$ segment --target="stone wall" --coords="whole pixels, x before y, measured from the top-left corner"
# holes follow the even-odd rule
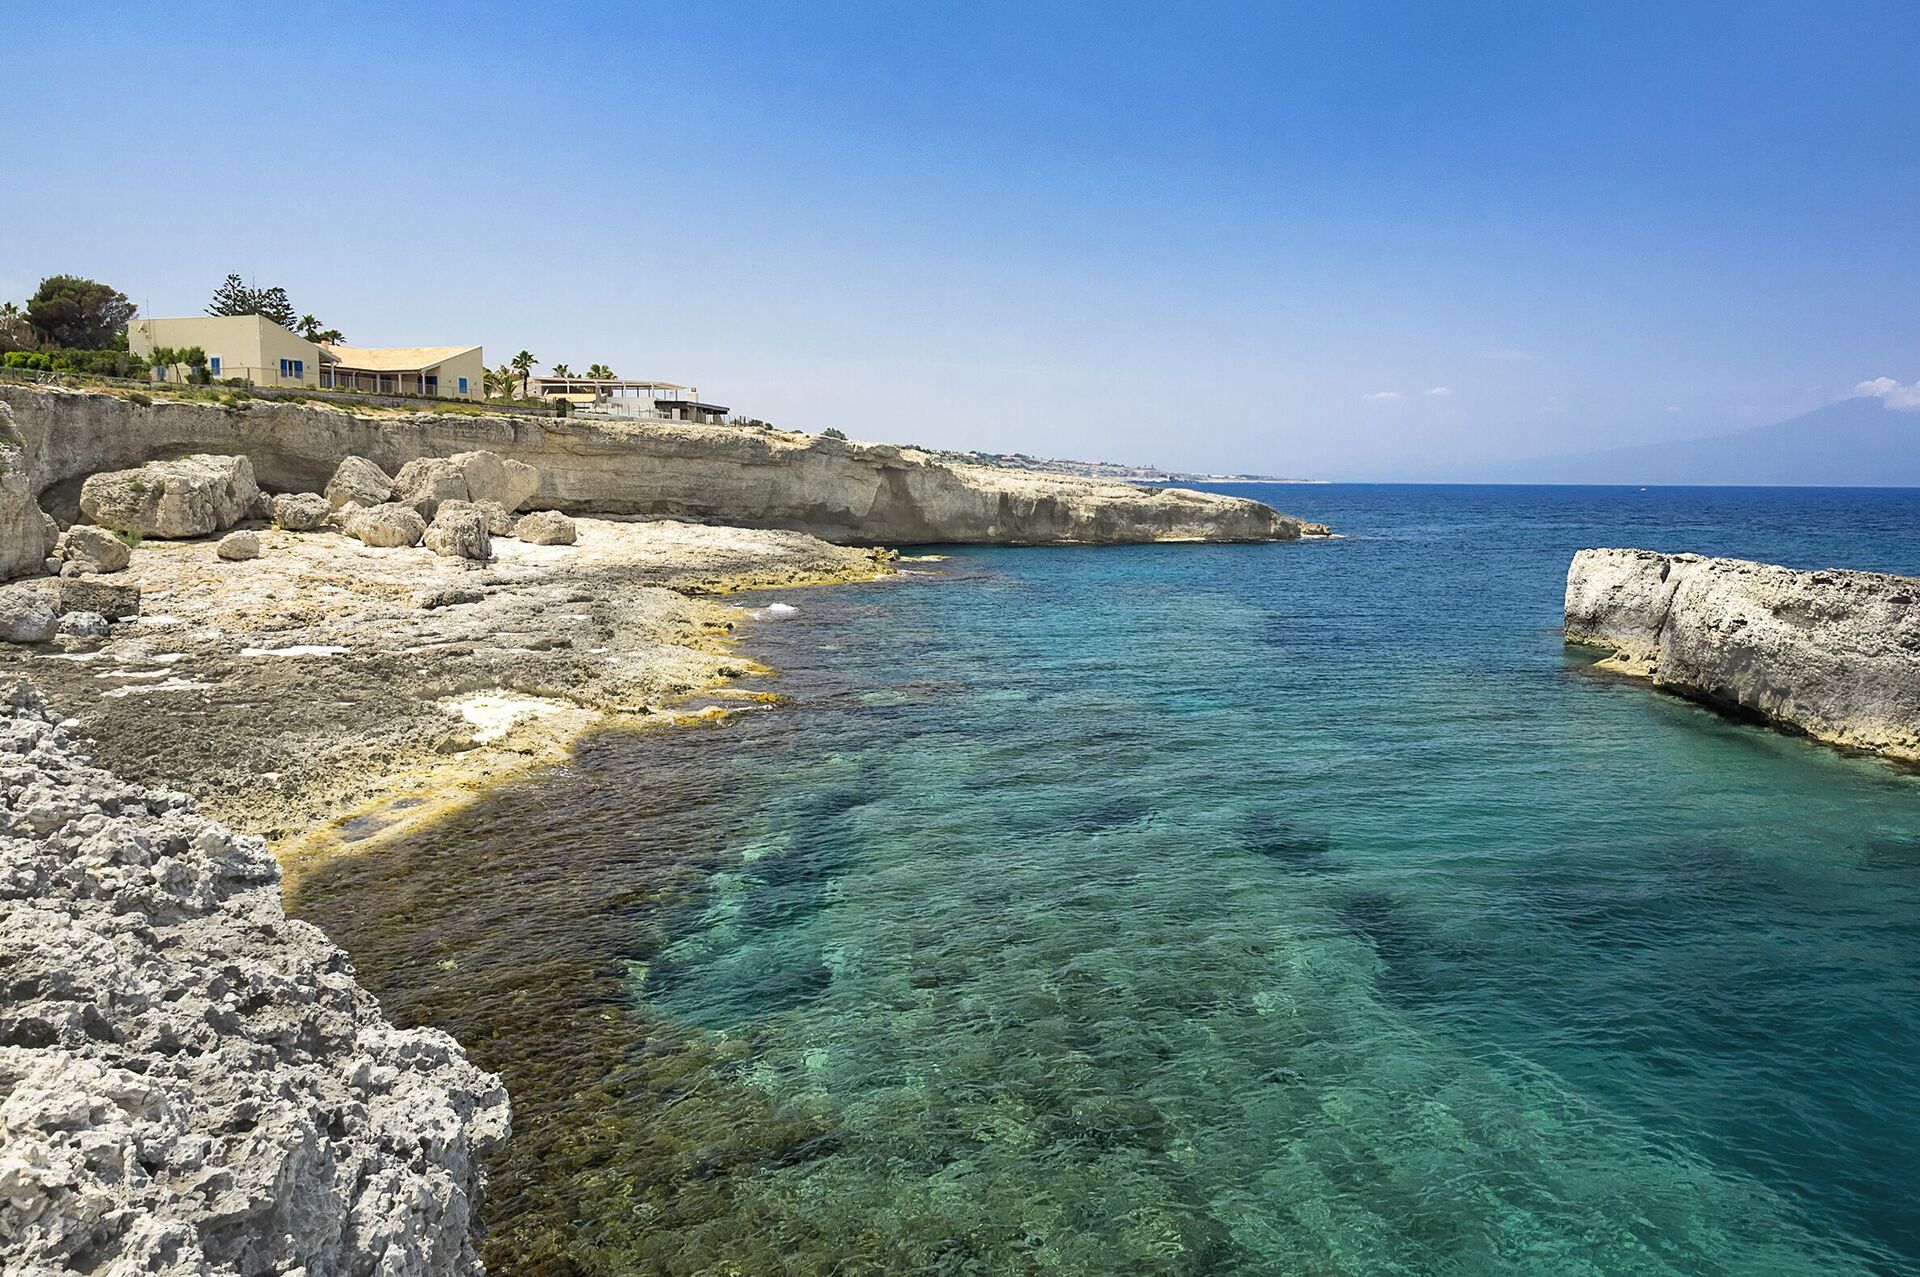
[[[1836,744],[1920,763],[1920,579],[1842,570],[1802,571],[1752,562],[1626,549],[1589,549],[1576,554],[1569,569],[1565,600],[1566,640],[1612,649],[1606,666],[1700,700],[1754,715]]]

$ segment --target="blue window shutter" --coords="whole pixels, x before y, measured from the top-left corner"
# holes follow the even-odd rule
[[[464,396],[468,391],[468,380],[465,376],[458,379],[458,385],[459,393]]]
[[[211,374],[215,376],[219,376],[221,369],[221,360],[219,356],[212,356],[209,361]]]

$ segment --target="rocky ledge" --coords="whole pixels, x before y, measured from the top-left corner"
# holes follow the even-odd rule
[[[465,1274],[481,1270],[469,1238],[483,1182],[477,1160],[507,1137],[508,1103],[498,1079],[475,1068],[444,1032],[395,1029],[356,982],[347,958],[316,929],[282,914],[276,865],[259,840],[236,835],[198,814],[186,795],[127,784],[82,758],[23,681],[0,703],[0,821],[0,1270],[18,1275],[75,1272],[185,1276],[268,1273]]]
[[[839,544],[1007,543],[1011,544],[1290,540],[1316,530],[1259,502],[1232,496],[943,462],[922,449],[742,426],[653,423],[587,417],[559,419],[473,413],[350,412],[330,406],[252,399],[226,405],[155,398],[149,403],[109,393],[0,386],[0,438],[18,446],[16,463],[49,513],[70,522],[69,506],[85,476],[196,453],[248,456],[261,485],[272,491],[318,491],[347,455],[367,458],[391,475],[411,462],[483,451],[538,468],[542,476],[529,508],[684,520],[803,532]]]
[[[1624,549],[1588,549],[1576,554],[1569,569],[1565,599],[1566,641],[1613,649],[1603,667],[1653,681],[1654,685],[1718,706],[1753,715],[1838,745],[1920,764],[1920,579],[1844,570],[1803,571],[1747,561]]]

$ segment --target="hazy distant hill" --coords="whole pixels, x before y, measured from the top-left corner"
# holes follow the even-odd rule
[[[1920,412],[1890,410],[1877,397],[1846,400],[1786,421],[1727,434],[1663,444],[1633,446],[1515,463],[1495,477],[1508,482],[1710,485],[1920,486]]]

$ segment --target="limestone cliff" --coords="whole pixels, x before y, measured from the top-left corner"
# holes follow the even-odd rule
[[[1569,569],[1565,599],[1565,634],[1567,641],[1611,648],[1607,666],[1693,698],[1759,716],[1829,742],[1920,763],[1920,579],[1842,570],[1802,571],[1752,562],[1626,549],[1588,549],[1576,554]]]
[[[507,1101],[498,1079],[475,1068],[444,1032],[395,1029],[355,981],[346,957],[316,929],[282,914],[276,865],[259,840],[236,836],[197,813],[185,795],[127,784],[83,759],[23,681],[0,704],[0,1202],[0,1270],[10,1274],[76,1272],[201,1277],[290,1272],[452,1277],[480,1271],[469,1236],[482,1182],[477,1159],[507,1137]]]
[[[1300,536],[1300,522],[1246,498],[941,463],[915,449],[740,427],[485,415],[414,413],[367,415],[324,406],[253,399],[242,408],[158,399],[146,406],[112,394],[0,386],[0,403],[49,512],[66,517],[74,488],[87,474],[195,453],[245,454],[268,490],[319,490],[346,455],[364,455],[392,474],[410,460],[484,450],[537,466],[543,479],[530,508],[661,517],[799,531],[844,544],[1006,543],[1012,544],[1275,540]]]

